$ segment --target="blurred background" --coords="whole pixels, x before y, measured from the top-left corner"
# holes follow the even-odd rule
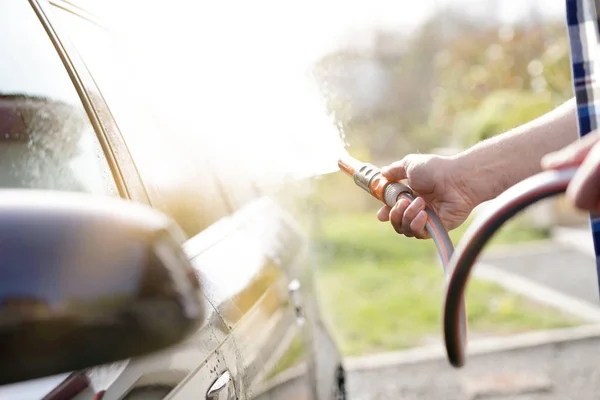
[[[442,0],[411,2],[364,1],[359,11],[342,9],[329,20],[332,25],[356,11],[356,19],[349,16],[343,40],[314,63],[313,75],[351,155],[381,167],[414,152],[452,155],[492,135],[497,135],[544,114],[573,96],[564,1],[504,0],[472,1]],[[317,243],[321,260],[317,281],[326,318],[346,356],[356,361],[357,374],[351,374],[351,393],[362,398],[392,399],[397,398],[463,398],[457,393],[470,393],[473,398],[482,398],[549,399],[595,398],[597,369],[584,361],[598,352],[599,341],[565,344],[511,351],[473,359],[465,372],[448,371],[442,362],[410,362],[409,349],[431,348],[441,343],[441,309],[444,291],[444,280],[433,242],[398,237],[389,224],[378,223],[375,216],[379,204],[354,186],[352,180],[338,173],[321,178],[313,197],[320,228]],[[537,204],[508,223],[487,248],[467,291],[470,341],[515,337],[520,334],[597,323],[598,292],[593,250],[587,215],[573,209],[562,196]],[[451,235],[456,244],[479,210]],[[442,349],[434,347],[430,354],[442,355]]]
[[[327,106],[344,136],[351,155],[381,166],[414,152],[453,154],[478,142],[536,118],[572,97],[569,49],[563,2],[491,0],[486,2],[446,1],[418,2],[420,6],[393,4],[372,6],[388,18],[356,34],[337,50],[328,54],[316,63],[314,71],[327,102]],[[433,243],[407,239],[395,235],[391,227],[376,220],[377,202],[353,187],[353,182],[340,174],[334,174],[322,179],[315,198],[321,217],[321,244],[324,261],[320,282],[330,316],[346,354],[353,355],[400,349],[438,341],[443,280]],[[473,336],[502,335],[529,330],[564,326],[576,323],[574,319],[485,281],[474,281],[471,287],[468,300]],[[508,256],[514,252],[512,245],[522,248],[549,242],[559,226],[586,228],[586,216],[575,211],[559,198],[538,205],[506,226],[494,243]],[[455,244],[468,226],[468,222],[454,232]],[[583,263],[593,273],[593,259]],[[585,281],[585,286],[594,291],[593,282]],[[389,23],[397,16],[398,24]]]

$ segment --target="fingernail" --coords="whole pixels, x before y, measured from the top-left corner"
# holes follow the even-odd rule
[[[417,207],[423,210],[424,209],[426,205],[425,200],[421,197],[417,197],[414,201],[417,205]]]
[[[547,166],[551,164],[555,158],[555,154],[554,153],[550,153],[542,157],[541,161],[541,165],[543,166]]]

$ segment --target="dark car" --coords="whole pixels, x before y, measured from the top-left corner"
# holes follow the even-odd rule
[[[82,5],[72,1],[12,0],[0,2],[0,158],[0,187],[89,193],[98,196],[118,197],[150,206],[173,218],[189,237],[183,248],[194,266],[205,296],[207,316],[202,326],[185,341],[173,347],[121,363],[0,387],[0,397],[19,399],[91,399],[96,391],[107,390],[103,399],[345,399],[343,366],[338,352],[321,319],[313,287],[313,262],[309,237],[313,215],[305,199],[306,189],[318,170],[262,180],[249,154],[245,167],[226,162],[215,149],[219,138],[209,131],[189,127],[193,135],[178,134],[177,127],[212,112],[210,108],[198,109],[198,115],[189,115],[189,108],[170,126],[168,122],[178,116],[161,114],[160,101],[151,101],[137,88],[136,71],[118,49],[119,36]],[[40,313],[45,311],[33,299],[15,299],[10,304]],[[156,77],[156,81],[169,81],[170,76]]]

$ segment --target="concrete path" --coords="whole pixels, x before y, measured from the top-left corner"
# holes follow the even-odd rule
[[[561,330],[559,335],[538,333],[537,339],[522,340],[516,337],[512,338],[491,339],[489,343],[472,343],[466,367],[457,371],[449,365],[441,347],[415,349],[398,353],[348,360],[348,382],[351,399],[355,400],[478,399],[549,400],[600,400],[600,325],[595,325],[588,331],[586,327]],[[584,227],[577,229],[561,229],[556,231],[551,241],[514,247],[507,251],[498,250],[485,253],[481,260],[482,266],[479,276],[492,280],[498,280],[519,292],[576,314],[596,323],[600,321],[600,300],[591,237],[588,230]],[[543,341],[539,337],[555,337],[556,340]]]
[[[379,369],[352,369],[349,373],[349,388],[352,400],[468,400],[472,399],[519,400],[596,400],[600,398],[600,337],[577,340],[573,340],[511,350],[470,356],[465,367],[459,371],[450,367],[445,358],[408,363],[401,363]]]
[[[483,254],[481,262],[534,281],[539,284],[545,285],[559,292],[596,305],[600,305],[600,297],[598,293],[598,282],[594,257],[586,252],[565,241],[552,240],[547,243],[534,246],[520,245],[502,253],[496,252]]]

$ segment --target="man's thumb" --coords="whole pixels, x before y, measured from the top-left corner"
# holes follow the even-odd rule
[[[407,171],[408,161],[406,156],[404,159],[397,161],[393,163],[388,166],[382,168],[381,171],[382,175],[387,179],[393,181],[397,181],[402,180],[407,178]]]
[[[553,169],[576,166],[580,165],[586,157],[589,152],[598,141],[600,138],[598,131],[587,135],[580,140],[577,141],[556,152],[550,153],[543,157],[541,161],[541,165],[543,169]]]

